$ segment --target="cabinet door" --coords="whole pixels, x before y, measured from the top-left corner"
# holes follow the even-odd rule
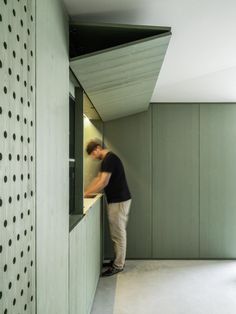
[[[153,156],[153,188],[152,192],[153,198],[153,257],[158,258],[197,258],[199,255],[199,105],[191,104],[162,104],[158,105],[153,105],[153,134],[152,138]]]
[[[200,257],[205,258],[236,258],[236,230],[235,226],[236,216],[236,194],[235,190],[236,184],[236,104],[202,104],[200,108],[200,119],[201,123],[200,128],[201,132],[200,143],[201,143],[200,150],[201,154],[200,163],[200,252]]]

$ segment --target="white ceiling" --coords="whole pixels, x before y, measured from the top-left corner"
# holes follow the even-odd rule
[[[78,21],[100,22],[161,26],[170,26],[172,30],[172,37],[167,52],[152,98],[151,102],[236,102],[236,0],[118,0],[64,0],[70,16]]]

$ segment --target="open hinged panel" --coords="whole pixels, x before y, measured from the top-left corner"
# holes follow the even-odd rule
[[[106,121],[126,116],[147,110],[167,49],[171,35],[170,27],[133,26],[129,25],[100,24],[96,25],[80,24],[74,24],[70,26],[70,65],[71,69],[85,90],[102,119]]]

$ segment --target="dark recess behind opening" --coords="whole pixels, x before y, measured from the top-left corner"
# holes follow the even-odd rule
[[[112,27],[113,26],[87,25],[70,25],[70,36],[69,40],[70,46],[70,58],[73,58],[87,54],[114,47],[122,44],[126,44],[134,41],[139,40],[153,36],[164,34],[170,31],[169,27],[164,28],[158,27],[151,29],[151,27],[125,27],[124,25]]]

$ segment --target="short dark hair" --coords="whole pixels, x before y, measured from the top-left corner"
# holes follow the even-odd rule
[[[100,141],[96,140],[92,140],[87,144],[86,149],[88,155],[90,155],[99,145],[102,149],[102,143]]]

